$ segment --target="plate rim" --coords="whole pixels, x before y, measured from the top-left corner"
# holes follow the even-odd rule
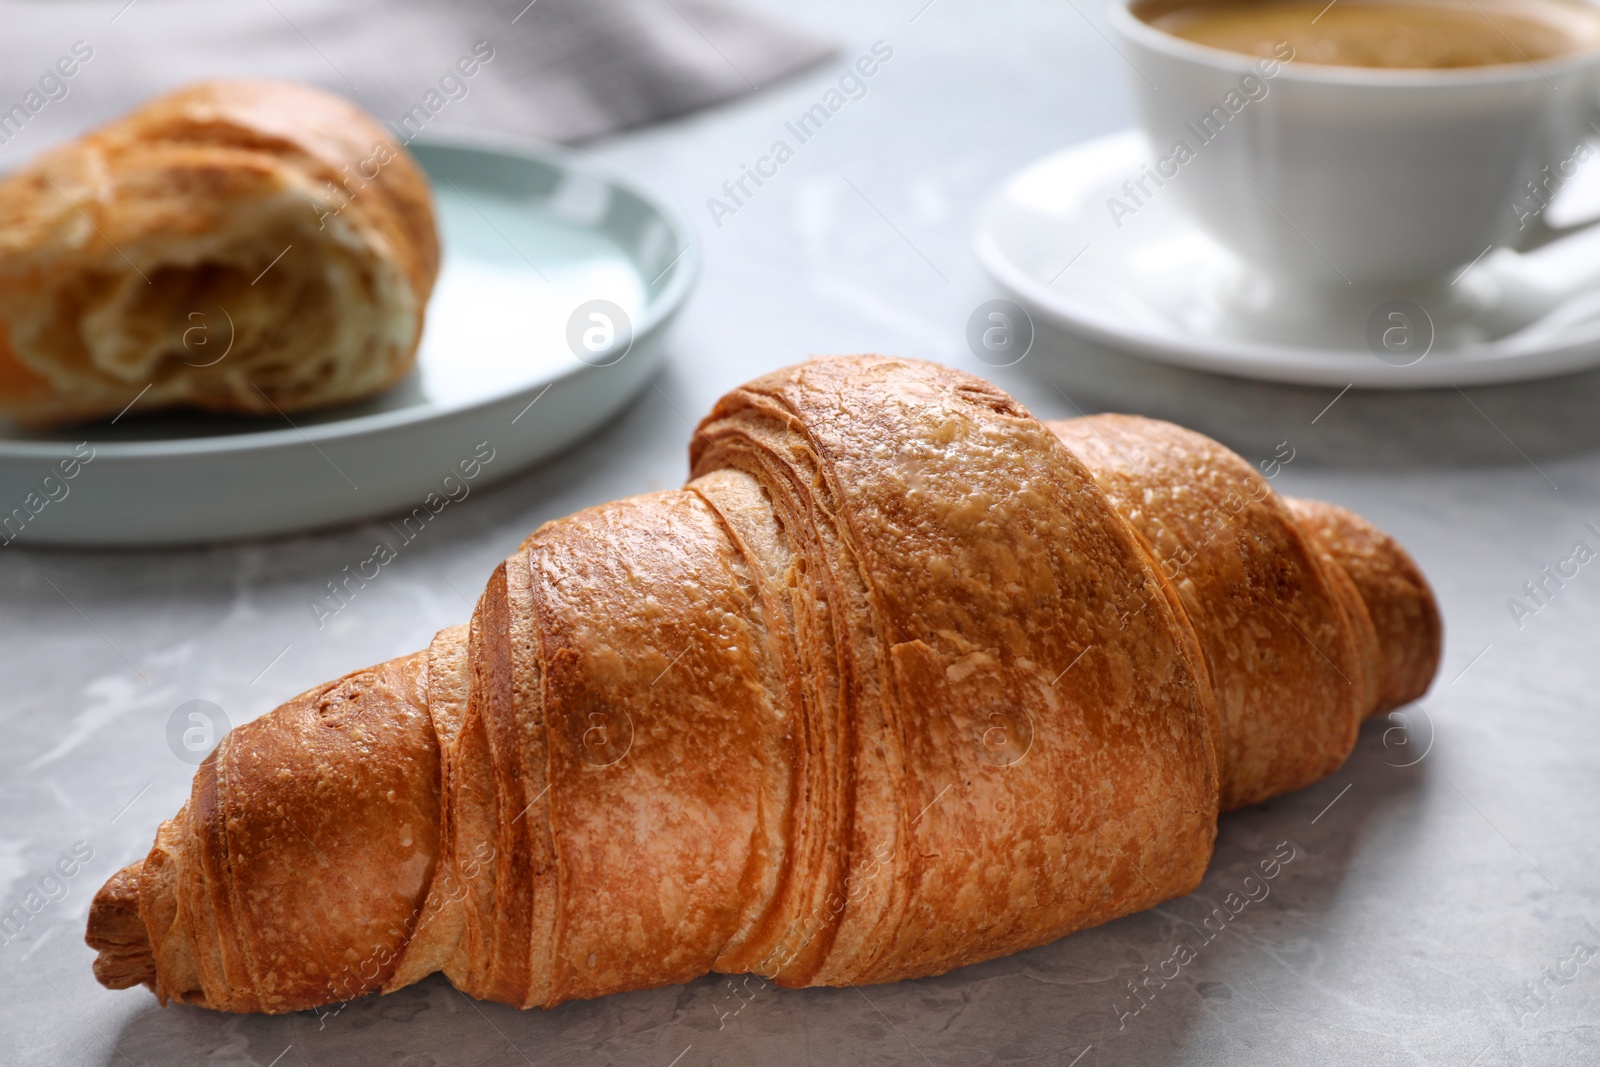
[[[979,203],[973,235],[973,247],[980,264],[1002,286],[1071,331],[1111,350],[1170,365],[1254,379],[1295,384],[1337,385],[1386,390],[1444,389],[1460,383],[1489,384],[1552,377],[1600,365],[1600,326],[1535,351],[1485,352],[1491,345],[1475,345],[1452,351],[1447,358],[1460,362],[1435,362],[1404,367],[1335,364],[1365,354],[1358,349],[1317,349],[1244,340],[1233,342],[1153,332],[1133,322],[1098,314],[1093,308],[1051,291],[1004,253],[994,235],[994,219],[1009,202],[1014,183],[1043,164],[1076,154],[1107,153],[1145,142],[1139,127],[1130,127],[1050,152],[1011,173]]]
[[[293,443],[318,444],[359,438],[441,418],[470,414],[601,366],[578,361],[575,366],[538,378],[515,389],[450,406],[420,404],[304,426],[293,425],[222,435],[135,441],[92,442],[96,461],[137,461],[264,452]],[[647,306],[629,341],[635,346],[679,312],[701,271],[700,253],[694,230],[684,213],[635,181],[558,145],[508,134],[460,127],[417,137],[411,142],[422,146],[482,152],[528,159],[565,172],[581,174],[627,192],[648,206],[686,246],[674,264],[679,268],[657,298],[650,299],[647,286]],[[0,437],[0,462],[55,460],[75,454],[76,444],[68,441],[17,441]]]

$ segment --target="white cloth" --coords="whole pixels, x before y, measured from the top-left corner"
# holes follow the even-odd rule
[[[733,98],[820,61],[833,52],[828,42],[723,0],[342,0],[0,0],[0,165],[10,167],[49,144],[118,115],[146,97],[196,78],[233,75],[266,76],[306,81],[344,94],[404,135],[425,119],[429,128],[466,127],[569,143],[663,119]]]

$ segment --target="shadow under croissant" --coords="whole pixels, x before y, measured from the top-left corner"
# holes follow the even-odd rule
[[[1303,458],[1332,467],[1397,470],[1521,464],[1531,459],[1585,454],[1600,449],[1600,421],[1592,416],[1600,400],[1600,369],[1520,383],[1409,390],[1340,390],[1339,386],[1298,386],[1243,379],[1167,365],[1101,349],[1069,335],[1041,318],[1035,320],[1035,340],[1026,358],[1011,369],[987,375],[1020,396],[1062,399],[1085,414],[1114,410],[1170,420],[1218,440],[1242,454],[1270,456],[1279,442],[1288,440]]]
[[[439,975],[388,995],[371,995],[328,1008],[279,1016],[231,1015],[175,1004],[163,1010],[151,1002],[128,1019],[107,1051],[105,1066],[164,1062],[177,1050],[231,1050],[259,1065],[311,1063],[431,1067],[465,1063],[573,1062],[668,1063],[693,1046],[678,1065],[921,1062],[1068,1063],[1091,1044],[1095,1051],[1083,1064],[1172,1065],[1188,1061],[1196,1033],[1217,1010],[1260,1020],[1260,1032],[1276,1042],[1292,1040],[1297,1030],[1314,1041],[1327,1020],[1280,1016],[1280,1008],[1318,980],[1310,968],[1323,957],[1327,922],[1346,895],[1344,880],[1370,824],[1383,823],[1385,834],[1404,833],[1406,811],[1418,803],[1430,766],[1422,757],[1432,728],[1419,726],[1417,738],[1401,738],[1387,715],[1366,722],[1356,747],[1342,769],[1304,790],[1221,816],[1215,852],[1201,886],[1185,897],[1027,951],[924,979],[856,988],[779,989],[752,976],[710,975],[685,985],[637,991],[528,1011],[468,1000]],[[1188,962],[1163,966],[1181,942],[1194,950]],[[1269,879],[1262,872],[1293,849]],[[1239,910],[1224,922],[1230,893]],[[1359,1002],[1361,990],[1338,990]],[[1375,995],[1368,1010],[1385,1010]]]

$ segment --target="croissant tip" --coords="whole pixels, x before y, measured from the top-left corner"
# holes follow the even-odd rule
[[[124,989],[140,984],[155,987],[156,970],[152,944],[139,908],[140,895],[139,882],[143,864],[142,859],[118,871],[96,893],[89,911],[85,940],[98,954],[93,966],[94,975],[102,985],[110,989]]]

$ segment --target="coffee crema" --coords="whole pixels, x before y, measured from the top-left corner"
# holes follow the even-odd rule
[[[1159,30],[1198,44],[1247,55],[1273,56],[1284,41],[1294,50],[1295,62],[1367,68],[1451,69],[1535,62],[1600,47],[1600,9],[1578,0],[1336,0],[1330,5],[1326,0],[1226,0],[1214,3],[1157,2],[1134,6],[1134,14]]]

